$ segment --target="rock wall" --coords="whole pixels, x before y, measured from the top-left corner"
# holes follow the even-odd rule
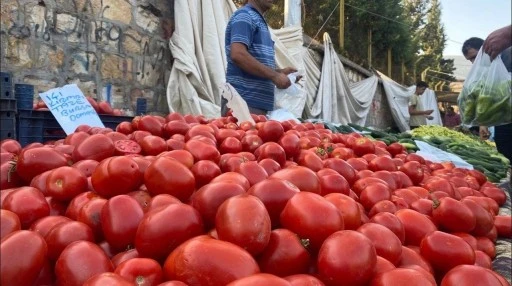
[[[167,40],[173,32],[173,0],[18,0],[1,0],[0,46],[1,70],[12,72],[14,83],[26,83],[35,85],[35,93],[42,92],[54,87],[76,82],[84,93],[100,100],[110,100],[113,107],[135,111],[136,97],[145,97],[148,101],[148,112],[167,113],[166,86],[172,62]]]

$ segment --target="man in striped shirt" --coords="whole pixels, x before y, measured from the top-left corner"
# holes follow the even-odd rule
[[[225,46],[228,65],[227,66],[226,81],[231,84],[248,104],[249,111],[254,114],[265,114],[269,111],[273,110],[274,104],[274,87],[282,89],[288,88],[291,84],[287,74],[297,71],[289,67],[281,70],[276,69],[274,45],[268,26],[263,16],[266,11],[271,8],[274,0],[248,0],[245,6],[236,11],[232,16],[227,25],[225,37]],[[226,115],[225,100],[223,97],[222,115]]]

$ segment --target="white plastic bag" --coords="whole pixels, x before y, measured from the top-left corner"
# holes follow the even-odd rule
[[[456,167],[464,168],[472,170],[473,166],[458,156],[454,154],[444,151],[429,144],[423,141],[415,140],[415,143],[419,149],[416,153],[426,159],[436,163],[448,162],[452,162]]]
[[[491,62],[490,58],[481,48],[466,79],[458,100],[459,107],[461,111],[462,123],[475,126],[481,125],[486,126],[493,126],[505,124],[512,122],[512,116],[511,75],[507,70],[502,60],[500,55]]]
[[[247,104],[245,100],[241,97],[234,87],[228,83],[225,83],[221,88],[221,94],[227,101],[227,107],[232,109],[233,116],[239,120],[239,122],[248,121],[255,125],[255,121],[252,118]]]
[[[289,120],[293,120],[298,123],[300,123],[300,122],[292,113],[285,109],[278,109],[276,110],[271,111],[268,113],[268,117],[270,120],[274,120],[282,122],[285,121]]]
[[[287,89],[278,89],[276,86],[274,93],[275,102],[274,103],[274,110],[285,109],[291,113],[296,117],[301,117],[306,103],[306,94],[303,87],[302,82],[304,81],[304,77],[297,84],[296,81],[298,76],[302,76],[300,72],[296,72],[288,75],[288,77],[292,83]]]

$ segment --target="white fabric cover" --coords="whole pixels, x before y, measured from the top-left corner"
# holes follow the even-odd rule
[[[427,119],[427,125],[438,125],[442,126],[443,125],[440,111],[438,105],[435,92],[432,90],[427,88],[424,93],[424,94],[419,97],[422,101],[423,105],[426,110],[432,109],[433,111],[434,112],[430,115],[434,117],[433,118],[432,120]]]
[[[409,122],[410,116],[408,108],[409,106],[409,98],[414,94],[416,87],[415,85],[409,87],[405,87],[394,81],[382,73],[377,71],[378,75],[381,77],[384,89],[391,109],[392,115],[398,128],[402,132],[410,130]],[[427,125],[442,125],[441,117],[437,102],[434,90],[426,89],[423,95],[419,96],[426,110],[431,109],[435,111],[431,115],[435,118],[432,120],[427,120]]]
[[[377,76],[373,76],[356,83],[350,83],[343,66],[334,48],[331,40],[328,34],[324,32],[324,57],[318,87],[318,91],[314,93],[309,93],[313,91],[316,81],[312,77],[318,74],[316,69],[312,67],[314,60],[306,53],[306,64],[307,68],[311,67],[312,71],[307,71],[308,77],[308,81],[312,80],[313,84],[307,85],[309,95],[307,102],[307,108],[306,113],[309,118],[317,118],[328,122],[345,124],[348,123],[355,123],[360,125],[364,125],[374,97],[378,82]],[[312,94],[316,95],[316,98],[311,98]]]
[[[231,0],[216,1],[204,0],[175,1],[175,30],[169,42],[174,61],[167,89],[167,96],[170,112],[175,111],[186,114],[204,115],[208,118],[220,117],[220,86],[225,83],[225,71],[227,65],[224,46],[225,34],[225,28],[230,16],[237,8]]]

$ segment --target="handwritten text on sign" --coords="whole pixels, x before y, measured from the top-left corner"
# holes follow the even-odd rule
[[[40,96],[46,104],[63,129],[68,135],[74,132],[78,126],[84,124],[93,127],[104,127],[98,115],[76,84],[70,84],[60,88],[56,88],[40,94]]]

